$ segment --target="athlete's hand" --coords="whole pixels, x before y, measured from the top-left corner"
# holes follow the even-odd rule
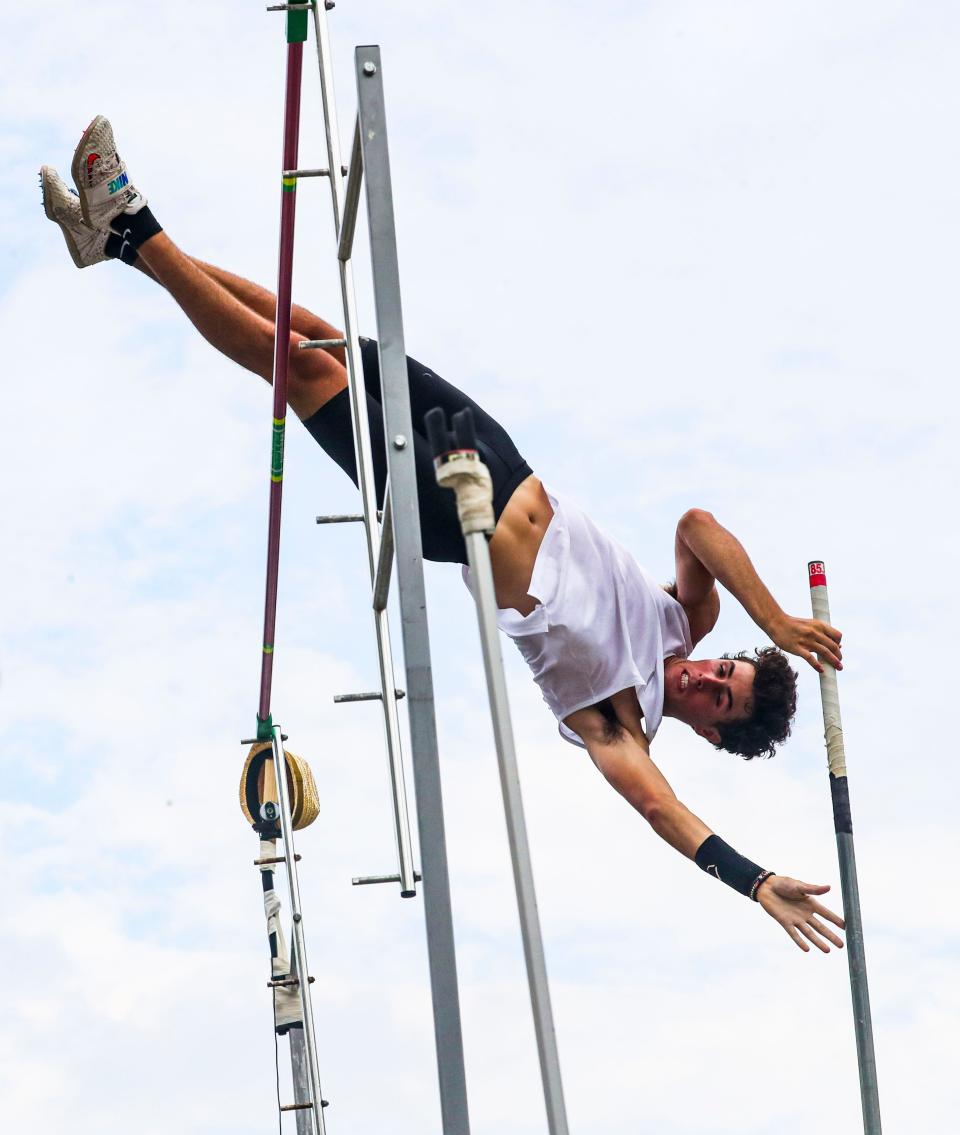
[[[815,619],[797,618],[784,615],[781,621],[770,630],[771,637],[777,646],[789,653],[805,659],[818,673],[823,673],[823,665],[814,652],[837,669],[842,669],[841,632],[827,623]]]
[[[842,929],[845,925],[843,919],[815,900],[812,896],[825,894],[830,888],[826,885],[814,885],[784,876],[773,875],[761,884],[757,896],[758,901],[765,911],[779,923],[801,950],[809,952],[809,942],[825,953],[830,952],[828,942],[839,948],[843,948],[843,941],[825,924],[824,919]]]

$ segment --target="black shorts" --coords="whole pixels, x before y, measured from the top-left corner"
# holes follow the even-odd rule
[[[414,439],[414,449],[423,555],[431,561],[467,563],[466,550],[458,519],[454,492],[436,483],[432,454],[423,422],[425,412],[439,405],[449,417],[465,407],[472,408],[479,452],[490,471],[493,483],[495,516],[498,520],[516,487],[533,473],[504,429],[474,401],[408,355],[407,364]],[[342,390],[303,423],[312,436],[354,482],[358,484],[348,390]],[[378,504],[382,505],[387,473],[378,350],[376,341],[361,338],[361,352],[372,446],[372,459]]]

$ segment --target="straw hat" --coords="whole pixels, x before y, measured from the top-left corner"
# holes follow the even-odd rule
[[[252,746],[247,756],[242,772],[239,790],[240,806],[247,820],[256,827],[263,823],[259,809],[266,799],[276,799],[275,776],[273,770],[272,747],[271,742],[260,742]],[[311,824],[317,817],[319,810],[319,800],[312,772],[304,759],[284,749],[286,766],[288,793],[294,830],[299,830]]]

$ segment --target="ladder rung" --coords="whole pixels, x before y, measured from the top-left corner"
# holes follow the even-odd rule
[[[331,514],[327,515],[316,515],[316,524],[328,524],[358,522],[363,522],[364,518],[363,514]]]
[[[286,856],[274,856],[276,857],[271,857],[255,859],[252,863],[256,866],[259,866],[286,862]],[[302,857],[299,853],[295,853],[294,859],[298,862],[301,861]]]
[[[371,691],[369,692],[364,692],[348,694],[335,695],[333,699],[335,703],[344,703],[377,700],[382,700],[382,693],[379,691]],[[396,687],[393,693],[398,700],[405,697],[405,691]]]
[[[325,177],[329,175],[329,168],[316,168],[309,169],[284,170],[281,175],[285,178]],[[348,167],[341,164],[341,175],[346,176],[348,172]],[[331,3],[330,7],[334,6]]]
[[[288,1112],[302,1110],[308,1110],[313,1108],[312,1102],[305,1102],[287,1105],[283,1105],[279,1108],[281,1112]],[[321,1108],[325,1108],[329,1106],[329,1101],[321,1099]]]
[[[283,178],[295,178],[324,177],[329,176],[329,169],[325,168],[316,168],[314,169],[302,169],[286,170],[282,171]]]
[[[318,515],[314,518],[317,524],[357,522],[361,522],[365,519],[363,514],[330,514],[326,515]],[[381,510],[377,510],[377,521],[381,521],[383,514]]]
[[[272,980],[267,983],[268,988],[292,987],[299,986],[300,982],[299,978],[289,978]],[[315,978],[311,976],[308,980],[310,984],[315,983]]]
[[[391,874],[389,875],[380,875],[361,877],[353,877],[351,881],[353,886],[400,882],[400,874]],[[420,872],[414,872],[414,880],[418,882],[423,880]]]
[[[331,339],[305,340],[298,342],[298,349],[324,349],[346,347],[348,341],[344,338],[335,338]]]

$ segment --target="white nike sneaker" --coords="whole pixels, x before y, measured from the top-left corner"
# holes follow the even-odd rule
[[[105,232],[110,230],[111,222],[121,213],[136,213],[147,204],[147,199],[130,184],[126,167],[116,150],[111,124],[104,116],[98,115],[86,129],[75,152],[71,169],[72,175],[79,192],[80,205],[84,220],[88,226]]]
[[[96,264],[108,259],[105,249],[108,234],[89,227],[83,220],[79,195],[66,185],[55,169],[44,165],[39,172],[44,210],[47,217],[59,225],[71,256],[76,266],[82,268]]]

